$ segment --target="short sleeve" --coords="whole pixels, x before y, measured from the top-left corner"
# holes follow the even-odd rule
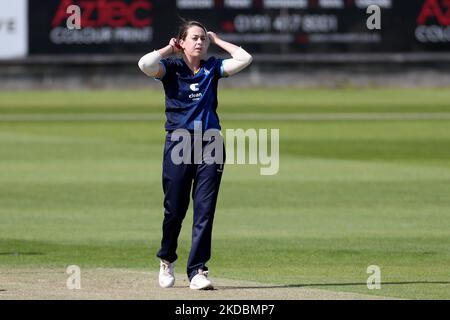
[[[176,65],[176,61],[173,59],[161,59],[159,63],[161,64],[164,70],[163,75],[160,77],[155,77],[155,79],[162,81],[169,78],[175,73]]]
[[[216,59],[215,64],[216,74],[218,79],[222,78],[227,77],[224,73],[223,60],[224,59]]]

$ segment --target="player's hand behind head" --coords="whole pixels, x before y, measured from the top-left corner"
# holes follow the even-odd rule
[[[179,44],[177,39],[175,38],[171,38],[169,42],[169,45],[173,47],[174,51],[174,53],[179,53],[183,51],[181,50],[183,50]]]
[[[208,31],[207,33],[208,37],[211,42],[211,43],[216,44],[216,40],[219,39],[216,33],[212,32],[213,31]]]

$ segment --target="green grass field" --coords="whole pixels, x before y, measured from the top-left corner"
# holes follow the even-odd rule
[[[212,276],[255,281],[412,299],[450,299],[450,117],[450,89],[342,89],[338,90],[292,89],[224,90],[219,95],[219,114],[223,114],[222,128],[280,128],[280,170],[276,176],[260,176],[258,165],[229,165],[225,167],[214,227],[213,256],[209,264]],[[46,117],[54,115],[144,114],[163,115],[163,92],[158,91],[24,92],[0,92],[0,267],[65,267],[73,263],[82,267],[112,267],[157,270],[158,262],[155,256],[161,237],[162,206],[161,165],[164,135],[163,121],[45,121]],[[270,120],[270,115],[342,114],[415,114],[416,120],[330,120],[324,121]],[[192,203],[180,238],[178,271],[183,275],[190,243]],[[381,269],[382,290],[367,290],[368,265],[378,265]],[[267,114],[267,120],[229,120],[227,114]],[[41,121],[14,121],[10,118],[37,115]]]

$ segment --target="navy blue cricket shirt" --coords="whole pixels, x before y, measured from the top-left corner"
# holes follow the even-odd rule
[[[166,119],[165,130],[172,131],[181,128],[189,130],[194,130],[194,121],[202,121],[202,131],[210,129],[221,129],[218,116],[216,111],[218,103],[217,94],[218,80],[224,76],[223,71],[223,59],[218,59],[213,56],[206,60],[201,60],[200,70],[194,75],[182,58],[172,59],[174,58],[162,59],[160,63],[164,66],[165,71],[163,77],[159,79],[163,84],[165,92],[165,107]]]

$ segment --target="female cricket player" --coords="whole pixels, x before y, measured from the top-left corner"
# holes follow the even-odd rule
[[[137,64],[144,73],[161,81],[165,90],[166,138],[164,150],[163,163],[164,218],[163,222],[161,247],[157,254],[160,259],[159,285],[164,288],[172,287],[175,281],[174,270],[178,237],[181,230],[182,222],[188,209],[191,187],[194,211],[192,233],[192,243],[187,265],[187,273],[191,289],[213,289],[212,283],[208,278],[208,268],[206,264],[211,255],[212,226],[223,168],[223,162],[209,164],[204,161],[200,163],[174,163],[171,152],[180,141],[172,141],[172,133],[178,129],[188,129],[192,140],[190,146],[194,145],[194,129],[200,122],[202,132],[212,129],[219,131],[221,129],[217,112],[217,88],[219,79],[233,75],[245,68],[252,62],[252,56],[240,47],[219,38],[214,32],[208,31],[201,23],[194,21],[186,21],[181,25],[178,38],[172,38],[167,46],[144,55]],[[232,55],[230,59],[220,59],[213,57],[206,58],[208,47],[211,42]],[[204,151],[212,140],[200,142]],[[167,58],[174,53],[182,57],[176,58]]]

